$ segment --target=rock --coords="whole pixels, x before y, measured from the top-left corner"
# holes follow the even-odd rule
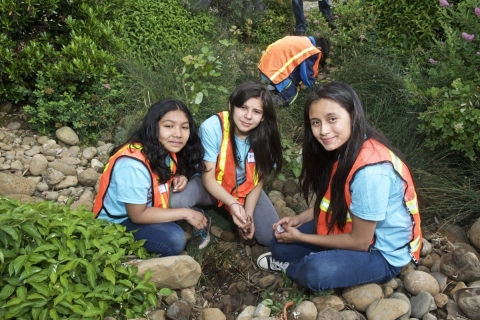
[[[422,257],[424,257],[428,255],[432,252],[433,248],[429,241],[424,238],[422,238],[422,247],[420,255]]]
[[[136,265],[138,269],[138,275],[142,278],[147,270],[151,269],[151,276],[150,280],[153,281],[158,289],[162,288],[179,289],[191,287],[196,285],[201,274],[201,269],[199,264],[190,256],[182,255],[184,256],[176,256],[157,258],[135,262],[134,265]]]
[[[201,311],[200,320],[224,320],[227,318],[226,317],[219,308],[207,308]]]
[[[457,225],[447,225],[439,230],[450,242],[455,243],[469,243],[469,240],[466,234],[466,231],[461,227]]]
[[[259,280],[258,285],[261,288],[266,288],[272,285],[275,281],[276,280],[274,275],[269,275],[264,277]]]
[[[82,172],[78,174],[78,183],[83,186],[94,187],[97,182],[100,176],[97,171],[91,168],[88,168]]]
[[[366,311],[367,317],[370,320],[394,320],[407,313],[409,309],[409,304],[403,300],[397,299],[381,299],[376,301],[369,305]]]
[[[13,108],[13,104],[9,101],[3,101],[1,102],[0,103],[0,112],[2,112],[8,114],[12,112]]]
[[[271,309],[263,304],[260,303],[256,308],[253,314],[254,319],[255,318],[262,317],[269,317],[271,312]]]
[[[428,273],[421,271],[412,271],[405,276],[404,281],[404,286],[407,291],[413,295],[416,295],[423,291],[429,292],[433,296],[440,292],[440,287],[437,281],[433,276]]]
[[[479,217],[472,225],[467,233],[467,235],[470,241],[471,245],[475,247],[476,249],[480,251],[480,219]]]
[[[472,253],[459,248],[454,250],[453,252],[449,252],[443,255],[441,259],[440,268],[441,272],[453,279],[460,281],[473,281],[480,280],[480,266],[479,259]]]
[[[56,130],[56,136],[58,139],[66,144],[71,145],[75,145],[79,142],[79,138],[77,134],[69,127],[62,127]]]
[[[316,320],[317,314],[317,309],[314,303],[309,301],[302,301],[294,308],[293,312],[289,315],[288,320]]]
[[[280,191],[281,192],[285,183],[285,182],[279,179],[277,179],[273,181],[271,185],[271,189],[276,191]]]
[[[430,311],[438,309],[437,308],[433,297],[429,292],[423,291],[419,293],[417,294],[419,295],[414,296],[410,299],[411,307],[411,316],[419,319],[423,317],[424,315]]]
[[[19,122],[12,122],[7,125],[7,129],[12,130],[12,131],[20,129],[21,125]]]
[[[181,289],[181,298],[186,301],[187,301],[191,304],[194,305],[196,301],[195,296],[195,288],[193,287],[189,288],[187,288]]]
[[[94,147],[88,147],[83,150],[82,155],[84,159],[89,160],[93,159],[93,158],[97,153],[98,152],[96,148]]]
[[[10,196],[16,194],[21,195],[32,196],[36,189],[36,185],[35,181],[22,177],[11,175],[13,174],[1,173],[0,171],[0,195],[5,195]]]
[[[190,318],[191,310],[191,306],[188,302],[180,300],[175,302],[167,308],[166,313],[166,314],[169,319],[176,320],[189,320]]]
[[[399,292],[395,292],[388,298],[393,299],[398,299],[403,301],[407,303],[408,305],[408,311],[402,316],[398,318],[400,319],[409,319],[411,314],[411,306],[409,298],[404,294]]]
[[[253,306],[247,306],[238,316],[236,319],[237,320],[249,320],[252,318],[254,311],[255,313],[256,308]]]
[[[348,304],[350,304],[354,306],[357,311],[365,312],[370,304],[382,298],[383,298],[383,292],[381,287],[377,284],[365,284],[344,289],[342,293],[342,296]]]
[[[41,154],[34,154],[32,158],[29,168],[30,174],[34,175],[35,176],[39,176],[43,174],[47,168],[48,164],[48,162],[46,158]]]
[[[52,168],[60,172],[66,176],[72,176],[77,175],[77,171],[76,171],[75,167],[72,166],[58,161],[53,161],[55,162],[49,162],[48,165],[49,168]]]
[[[74,187],[78,185],[78,180],[76,176],[67,176],[55,186],[58,189],[63,189],[71,187]]]
[[[317,310],[321,310],[327,308],[327,307],[332,308],[338,311],[340,311],[344,309],[344,301],[337,296],[333,295],[329,295],[327,296],[319,296],[315,297],[312,301],[315,305],[317,309]]]
[[[61,173],[61,172],[51,168],[47,168],[46,171],[44,171],[42,175],[45,182],[50,186],[54,186],[56,185],[65,178],[65,175]]]
[[[472,320],[480,320],[480,288],[466,288],[458,291],[455,297],[459,307],[468,318]]]
[[[480,254],[476,249],[475,247],[469,244],[463,243],[454,243],[453,246],[456,249],[460,248],[466,251],[466,252],[470,252],[474,254],[477,258],[478,259],[480,260]]]
[[[442,308],[447,304],[448,300],[448,296],[446,294],[440,293],[436,295],[435,294],[434,299],[435,303],[437,307],[438,308]]]
[[[316,320],[344,320],[344,319],[341,313],[340,314],[337,310],[330,308],[326,308],[318,312],[318,314]]]
[[[300,188],[297,182],[290,179],[289,179],[287,180],[286,180],[282,188],[282,192],[286,195],[292,196],[299,192],[300,190]]]

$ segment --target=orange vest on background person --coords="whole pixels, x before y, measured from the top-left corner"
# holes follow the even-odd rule
[[[165,183],[165,192],[160,192],[159,176],[152,171],[148,161],[142,151],[142,145],[138,143],[133,144],[127,144],[117,151],[114,155],[110,157],[108,162],[100,179],[98,192],[95,199],[93,211],[96,218],[103,208],[109,217],[119,218],[126,217],[127,214],[120,216],[112,216],[104,205],[104,200],[111,181],[111,178],[114,166],[117,160],[121,158],[126,157],[137,160],[143,163],[149,171],[151,178],[152,190],[153,194],[152,201],[152,207],[168,208],[169,206],[170,183]],[[174,161],[170,161],[170,167],[172,174],[176,174],[176,156],[173,152],[169,154]]]
[[[287,36],[269,45],[266,49],[265,53],[262,56],[258,68],[273,84],[277,84],[283,81],[289,77],[296,67],[300,65],[305,60],[315,54],[319,54],[313,68],[314,76],[316,78],[319,71],[319,65],[322,55],[320,50],[313,45],[309,37],[291,36]]]
[[[357,171],[367,166],[386,162],[391,163],[396,174],[401,177],[404,182],[404,204],[411,217],[413,226],[411,240],[405,245],[409,245],[409,251],[415,264],[419,261],[422,244],[422,235],[420,225],[420,217],[417,198],[411,174],[407,166],[390,150],[382,144],[373,139],[367,139],[364,143],[354,164],[347,178],[344,189],[347,206],[350,208],[352,202],[351,197],[350,186],[353,178]],[[317,224],[317,234],[322,235],[328,234],[328,227],[326,222],[331,218],[328,209],[330,203],[331,195],[330,184],[320,204],[320,212]],[[333,234],[347,233],[351,233],[352,229],[352,220],[349,212],[347,212],[347,220],[343,232],[336,226],[334,227]],[[338,162],[335,162],[332,172],[332,178],[337,168]],[[372,244],[374,243],[374,239],[372,239]]]
[[[220,151],[217,160],[215,175],[217,182],[239,202],[244,206],[245,199],[249,192],[255,188],[259,181],[258,175],[256,171],[256,167],[254,155],[252,149],[248,151],[245,159],[246,181],[237,186],[236,167],[234,159],[236,155],[236,151],[232,149],[230,137],[229,111],[225,111],[217,114],[219,118],[222,128],[222,137]],[[224,204],[219,201],[218,207]],[[229,209],[227,204],[226,208]]]

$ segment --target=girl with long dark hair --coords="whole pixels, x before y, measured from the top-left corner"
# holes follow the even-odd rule
[[[184,231],[176,222],[184,219],[197,230],[209,227],[209,220],[202,211],[193,207],[201,202],[208,194],[202,186],[200,176],[195,177],[194,174],[203,172],[205,168],[203,161],[204,152],[197,131],[197,126],[188,108],[181,101],[169,99],[156,102],[150,107],[139,128],[123,143],[112,150],[110,159],[100,180],[98,193],[96,197],[93,211],[99,218],[124,225],[128,231],[133,231],[136,240],[146,240],[144,245],[147,251],[167,256],[180,254],[185,247],[186,241]]]
[[[229,97],[228,106],[228,111],[221,112],[207,119],[200,127],[201,140],[205,150],[204,158],[206,169],[202,175],[203,184],[209,193],[217,200],[219,206],[223,205],[231,213],[233,221],[238,227],[241,236],[245,239],[255,238],[260,244],[268,245],[273,237],[271,225],[278,221],[278,216],[272,204],[262,189],[264,180],[271,174],[280,172],[282,161],[282,151],[275,111],[270,93],[264,85],[253,81],[247,81],[237,86]]]
[[[296,216],[284,218],[273,225],[275,236],[271,244],[271,253],[262,254],[256,262],[261,269],[273,271],[284,270],[291,279],[313,291],[347,287],[367,283],[388,281],[399,273],[403,267],[411,261],[418,262],[422,242],[418,204],[411,172],[402,156],[383,135],[372,127],[365,118],[362,106],[357,95],[351,87],[344,83],[334,82],[316,88],[307,99],[304,111],[304,121],[305,133],[303,145],[303,165],[300,179],[305,198],[309,199],[312,192],[316,197],[313,207]]]

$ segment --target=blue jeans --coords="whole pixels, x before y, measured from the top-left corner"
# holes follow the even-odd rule
[[[303,8],[303,0],[292,0],[292,4],[295,20],[295,31],[305,32],[307,27]]]
[[[319,9],[322,14],[327,17],[331,17],[332,15],[331,9],[331,5],[330,0],[320,0],[322,1],[318,1]]]
[[[280,243],[274,238],[270,245],[270,249],[274,258],[277,260],[290,263],[286,271],[287,276],[292,280],[297,282],[304,287],[316,292],[337,288],[344,288],[367,283],[381,283],[386,282],[396,276],[403,268],[391,266],[378,250],[364,251],[356,251],[339,249],[331,250],[326,250],[320,247],[314,245],[302,243]],[[300,226],[299,230],[304,233],[311,234],[315,234],[315,226],[313,221]]]
[[[121,223],[122,225],[126,227],[127,231],[136,231],[132,233],[136,240],[147,240],[144,244],[145,249],[149,252],[159,254],[164,257],[178,255],[185,249],[186,241],[184,230],[175,222],[170,222],[150,224],[135,224],[129,218]]]

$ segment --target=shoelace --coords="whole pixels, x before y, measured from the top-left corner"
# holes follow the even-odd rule
[[[289,263],[288,262],[284,262],[278,261],[271,257],[270,258],[270,264],[272,267],[275,267],[281,270],[285,270],[289,265]],[[273,269],[275,268],[271,268]]]

